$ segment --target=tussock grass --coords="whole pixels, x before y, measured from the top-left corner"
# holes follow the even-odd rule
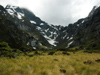
[[[25,56],[19,56],[16,58],[10,58],[4,57],[0,58],[0,75],[100,75],[100,63],[95,61],[96,60],[100,59],[100,54],[96,53],[84,53],[83,51],[79,51],[74,54],[73,52],[67,52],[71,55],[66,55],[62,53],[64,52],[58,51],[56,52],[52,55],[48,55],[48,53],[37,52],[41,54],[42,55],[31,56],[33,57]],[[94,63],[91,64],[84,64],[85,61],[90,61]],[[35,52],[31,53],[29,54],[35,54],[33,53]]]

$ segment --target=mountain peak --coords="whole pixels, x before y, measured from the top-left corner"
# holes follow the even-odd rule
[[[20,8],[17,6],[7,5],[5,8],[7,9],[12,8],[17,9],[15,8]]]
[[[89,14],[89,18],[90,17],[94,14],[95,10],[99,7],[98,6],[94,6]]]
[[[0,6],[0,10],[6,11],[5,10],[4,8],[1,4]]]
[[[22,18],[24,15],[23,10],[20,8],[16,6],[9,5],[8,4],[5,8],[9,14],[13,16],[14,17],[15,16],[19,18],[19,19],[23,19]]]

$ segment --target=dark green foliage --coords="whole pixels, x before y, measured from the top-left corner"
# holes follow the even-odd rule
[[[94,64],[94,62],[90,60],[86,61],[85,61],[82,63],[89,65]]]
[[[40,55],[41,54],[37,51],[36,50],[34,54],[36,55]]]
[[[66,51],[66,49],[62,48],[58,49],[56,50],[58,51]]]
[[[50,51],[49,50],[48,55],[52,55],[56,52],[54,51]]]
[[[54,61],[58,61],[58,59],[54,59]]]
[[[35,55],[33,54],[28,54],[29,57],[33,57]]]
[[[41,75],[48,75],[48,73],[46,72],[42,72]]]
[[[98,59],[94,61],[99,62],[100,62],[100,59]]]
[[[17,49],[12,49],[8,44],[8,43],[1,41],[0,42],[0,57],[6,57],[15,58],[20,55],[23,55],[24,54],[21,50]]]
[[[85,50],[82,52],[87,53],[94,53],[90,50]]]
[[[65,51],[61,53],[65,54],[63,55],[71,55],[66,51]]]
[[[23,52],[28,52],[33,51],[32,47],[27,46],[23,46],[23,48],[22,46],[20,50]]]
[[[0,56],[9,57],[13,57],[13,49],[11,48],[10,47],[6,42],[0,42]]]
[[[66,73],[66,70],[64,69],[60,69],[61,74],[62,73]]]
[[[100,53],[100,50],[85,50],[82,52],[89,53]]]

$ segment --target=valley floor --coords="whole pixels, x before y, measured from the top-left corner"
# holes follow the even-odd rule
[[[79,51],[75,53],[71,52],[69,52],[69,55],[62,54],[62,53],[63,52],[59,51],[57,52],[53,55],[49,55],[45,53],[42,55],[36,55],[31,57],[27,56],[18,56],[17,58],[13,58],[1,57],[0,60],[0,75],[100,75],[100,54],[98,53],[84,53],[83,51]]]

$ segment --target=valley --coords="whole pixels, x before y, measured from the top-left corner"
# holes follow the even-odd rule
[[[100,75],[100,27],[100,7],[94,6],[90,13],[89,13],[87,17],[79,19],[74,23],[69,23],[71,24],[65,26],[59,25],[49,24],[38,17],[32,12],[27,9],[28,8],[23,8],[16,6],[8,5],[4,8],[1,4],[0,7],[0,75]]]

